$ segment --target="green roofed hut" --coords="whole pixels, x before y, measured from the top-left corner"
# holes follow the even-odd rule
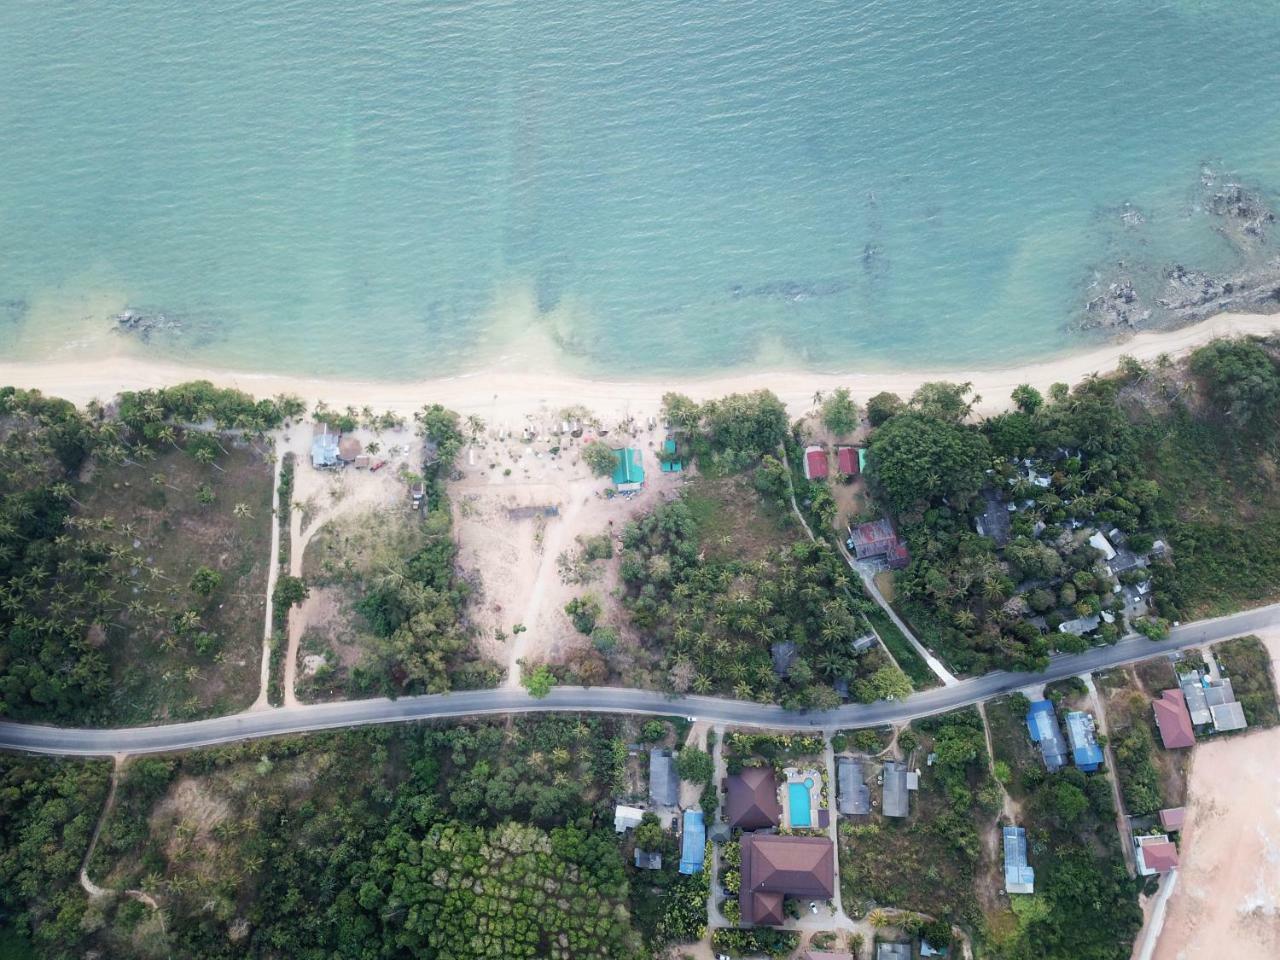
[[[682,472],[682,460],[677,457],[678,449],[676,440],[673,438],[667,438],[664,443],[663,448],[663,455],[661,459],[661,471],[667,473]]]
[[[628,447],[619,449],[613,451],[616,462],[612,477],[613,482],[618,491],[625,492],[639,490],[644,486],[645,475],[641,460],[641,452],[635,448]]]

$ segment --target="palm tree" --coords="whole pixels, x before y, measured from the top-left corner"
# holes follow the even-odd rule
[[[241,519],[252,519],[252,513],[247,503],[239,502],[234,505],[232,512],[234,516]]]

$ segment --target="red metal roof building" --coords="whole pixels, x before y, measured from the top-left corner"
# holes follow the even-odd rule
[[[859,463],[856,449],[848,446],[837,447],[837,472],[848,477],[855,477],[859,475]]]
[[[1144,876],[1168,872],[1179,865],[1179,858],[1176,845],[1168,840],[1167,836],[1166,835],[1138,837],[1136,849],[1136,857],[1139,873]]]
[[[834,895],[834,847],[829,837],[811,837],[745,834],[741,841],[740,917],[744,923],[775,926],[783,924],[786,919],[783,906],[784,897],[828,900]]]
[[[806,448],[804,456],[804,472],[806,479],[811,480],[825,479],[829,473],[829,464],[827,454],[824,448],[814,445]]]
[[[1167,749],[1187,748],[1195,745],[1195,733],[1183,693],[1179,688],[1163,690],[1160,699],[1153,701],[1155,717],[1163,745]]]
[[[1177,807],[1175,808],[1167,808],[1159,810],[1159,817],[1162,828],[1170,832],[1177,832],[1181,830],[1185,821],[1185,807]]]
[[[894,569],[901,569],[908,565],[910,558],[907,548],[898,538],[891,523],[887,518],[850,527],[849,546],[859,560],[884,557],[890,567]]]
[[[777,826],[781,819],[781,808],[778,798],[778,784],[772,767],[744,767],[739,774],[728,777],[725,782],[725,817],[730,826],[746,830],[764,829]]]

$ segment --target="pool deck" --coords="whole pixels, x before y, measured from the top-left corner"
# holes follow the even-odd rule
[[[823,779],[819,768],[805,768],[785,768],[784,773],[785,779],[783,787],[779,792],[782,809],[782,823],[789,828],[801,830],[824,830],[823,815],[828,808],[823,801]],[[809,798],[809,823],[793,822],[791,797],[793,786],[806,790],[805,780],[810,780],[812,785],[807,787]]]

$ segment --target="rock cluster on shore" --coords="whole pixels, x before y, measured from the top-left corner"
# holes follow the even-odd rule
[[[115,330],[135,335],[145,342],[154,334],[161,331],[168,332],[179,332],[182,327],[181,321],[160,312],[153,313],[129,308],[114,316]]]

